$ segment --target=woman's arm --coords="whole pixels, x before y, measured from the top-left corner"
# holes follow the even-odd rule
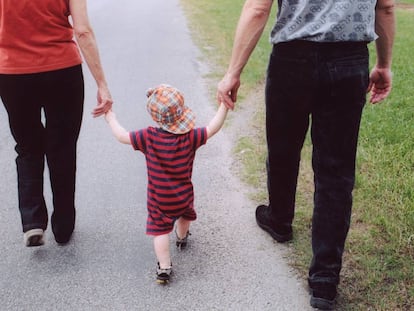
[[[70,0],[70,12],[72,17],[75,36],[77,42],[90,71],[96,82],[98,88],[97,99],[98,103],[92,112],[94,117],[98,117],[111,109],[113,101],[109,90],[107,84],[100,58],[98,49],[94,33],[89,21],[87,10],[86,0]]]

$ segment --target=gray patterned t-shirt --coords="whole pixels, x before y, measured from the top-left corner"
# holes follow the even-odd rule
[[[270,35],[272,44],[294,40],[304,40],[320,42],[353,41],[374,41],[377,37],[375,30],[375,10],[376,0],[278,0],[278,8],[277,21]]]

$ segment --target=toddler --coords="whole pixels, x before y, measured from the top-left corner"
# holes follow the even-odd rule
[[[186,247],[189,233],[190,222],[196,220],[196,213],[193,206],[194,200],[193,186],[191,181],[193,164],[196,150],[205,143],[211,137],[219,131],[223,124],[227,114],[227,108],[221,103],[216,114],[206,127],[195,128],[195,116],[190,108],[185,105],[182,93],[177,89],[169,85],[162,84],[147,91],[147,109],[153,120],[157,123],[158,127],[149,127],[139,130],[128,132],[119,124],[113,111],[109,111],[105,114],[105,118],[118,141],[125,144],[130,144],[135,150],[139,150],[145,155],[148,175],[147,198],[147,205],[148,213],[146,227],[146,234],[153,236],[154,249],[158,261],[156,271],[157,283],[164,284],[169,282],[172,269],[169,246],[169,234],[173,231],[175,223],[176,244],[180,249]]]

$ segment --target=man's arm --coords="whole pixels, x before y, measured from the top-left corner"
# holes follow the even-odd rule
[[[221,103],[214,117],[209,123],[206,128],[207,128],[207,138],[211,137],[219,131],[223,125],[228,111],[227,107],[222,103]]]
[[[113,134],[116,138],[116,139],[122,143],[127,144],[131,144],[129,134],[129,132],[124,129],[119,123],[116,118],[116,117],[115,113],[111,110],[109,110],[105,115],[105,119],[109,125],[111,129]]]
[[[371,95],[370,102],[374,104],[380,102],[388,96],[392,87],[392,75],[391,71],[392,55],[392,51],[395,33],[395,25],[394,0],[378,0],[376,7],[376,17],[375,30],[379,37],[377,39],[375,43],[376,45],[377,60],[372,72],[371,70],[370,81],[368,91],[371,91]]]
[[[237,94],[240,83],[240,75],[262,34],[265,26],[268,20],[273,2],[272,0],[247,0],[244,5],[236,30],[231,57],[228,69],[225,75],[218,85],[217,96],[218,103],[224,103],[229,109],[233,109],[237,98]]]
[[[98,103],[92,113],[94,117],[100,116],[110,109],[112,106],[113,101],[109,90],[107,84],[101,63],[98,49],[94,33],[89,21],[87,10],[86,0],[70,0],[70,12],[72,17],[75,36],[77,42],[90,71],[96,82],[98,89],[97,99]]]

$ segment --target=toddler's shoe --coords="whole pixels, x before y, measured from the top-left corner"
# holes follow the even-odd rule
[[[24,244],[28,247],[40,246],[44,244],[44,238],[43,240],[44,231],[43,229],[37,228],[38,229],[33,229],[29,230],[24,233]]]
[[[256,210],[256,221],[258,226],[270,234],[277,242],[281,243],[289,241],[293,239],[292,226],[289,224],[280,224],[276,223],[271,219],[270,214],[270,208],[265,205],[259,205]]]
[[[190,234],[191,235],[189,231],[187,231],[186,236],[182,238],[179,237],[176,230],[176,245],[180,250],[186,248],[188,242],[188,238]]]
[[[172,272],[172,266],[171,264],[169,268],[160,268],[160,266],[159,262],[157,263],[156,276],[157,274],[156,281],[159,285],[160,284],[164,285],[169,283],[171,274]]]

